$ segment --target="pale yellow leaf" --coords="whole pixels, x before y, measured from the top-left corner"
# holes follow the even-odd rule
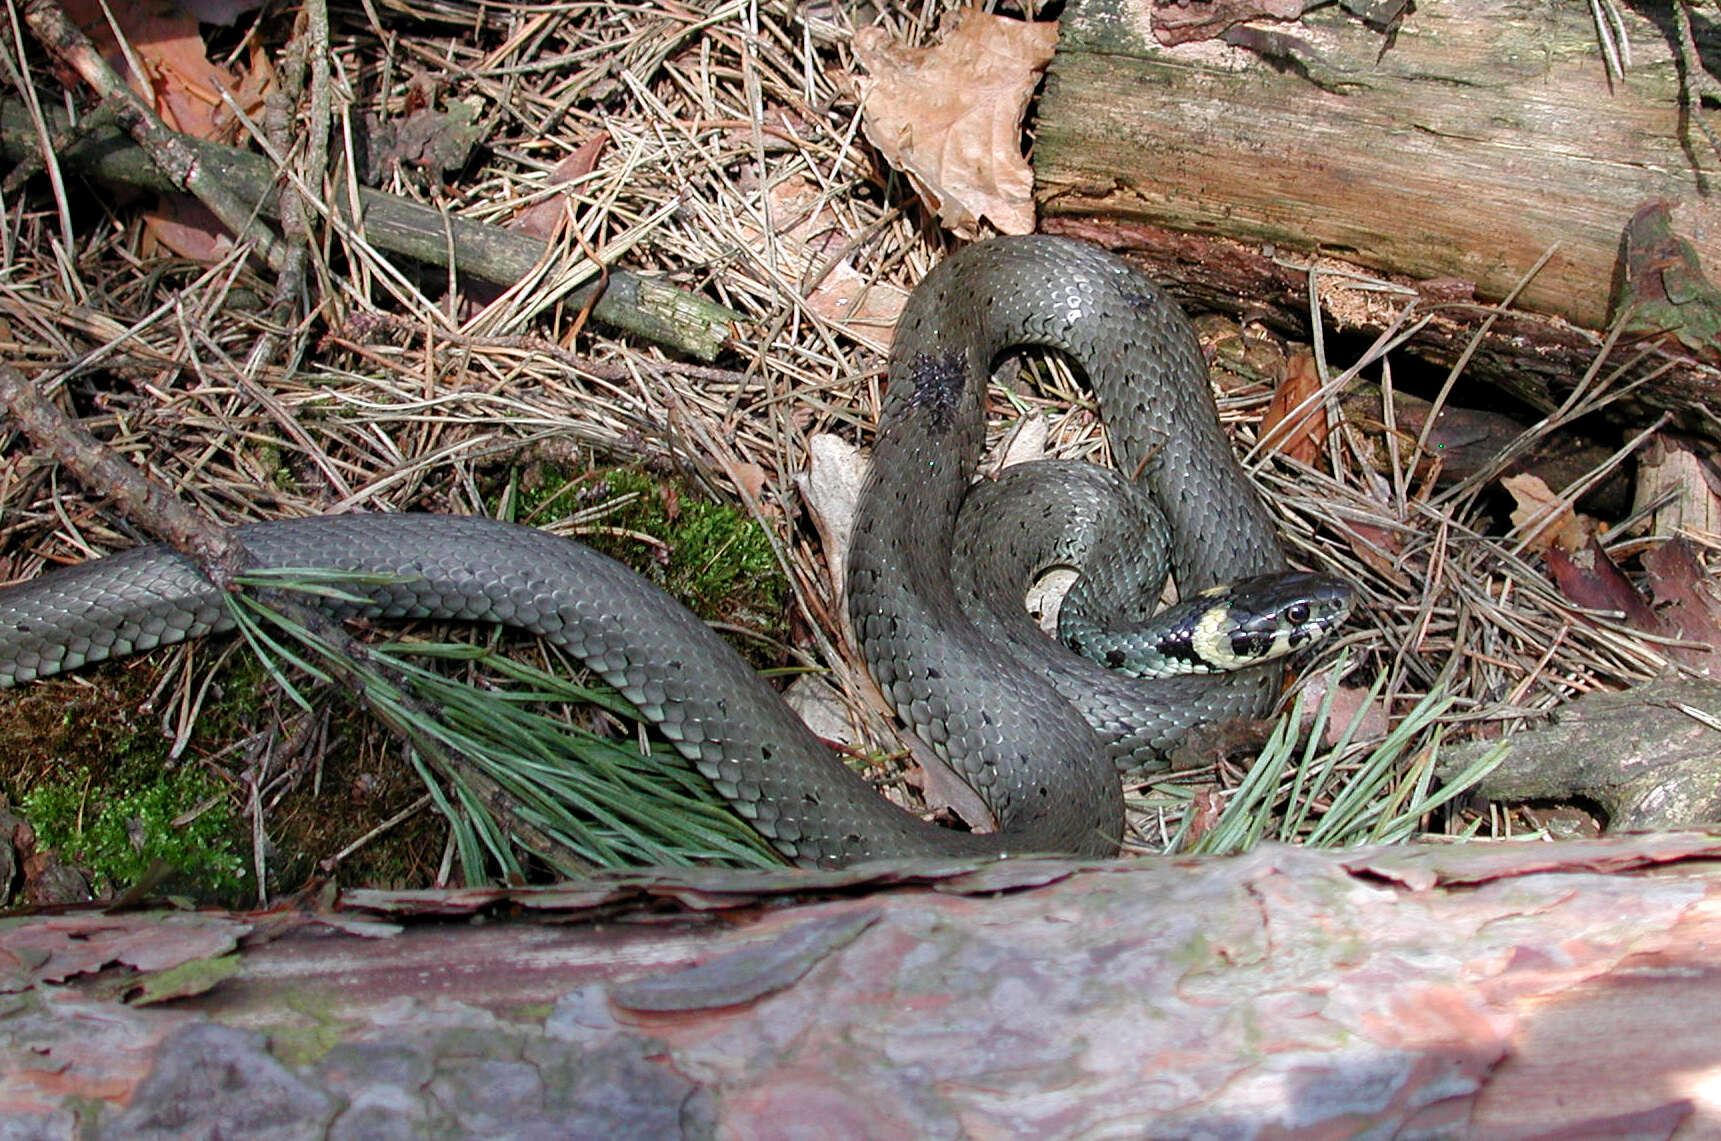
[[[836,598],[843,598],[847,552],[857,504],[867,471],[867,459],[854,445],[835,435],[819,433],[808,440],[809,461],[807,471],[796,478],[809,514],[819,532],[826,555]]]

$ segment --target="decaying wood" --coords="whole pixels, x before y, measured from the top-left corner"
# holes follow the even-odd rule
[[[1495,0],[1459,0],[1417,7],[1390,38],[1334,5],[1283,27],[1282,59],[1213,42],[1161,47],[1148,26],[1150,6],[1092,0],[1070,6],[1041,110],[1035,157],[1046,210],[1133,218],[1181,229],[1336,253],[1363,265],[1418,277],[1473,281],[1484,297],[1499,298],[1552,246],[1558,251],[1520,297],[1525,306],[1592,328],[1604,326],[1614,260],[1625,222],[1646,198],[1679,200],[1681,222],[1709,263],[1721,265],[1721,208],[1700,198],[1703,185],[1721,166],[1701,135],[1681,119],[1674,53],[1664,30],[1632,8],[1624,13],[1634,61],[1623,82],[1610,87],[1591,16],[1583,5],[1508,5]]]
[[[1507,739],[1505,759],[1475,787],[1478,795],[1502,801],[1581,801],[1601,807],[1611,827],[1623,830],[1691,827],[1721,819],[1721,684],[1705,678],[1667,678],[1623,691],[1591,693],[1558,710],[1549,724],[1516,732]],[[1441,772],[1450,774],[1494,745],[1488,741],[1457,745],[1441,760]]]
[[[1593,353],[1594,342],[1566,327],[1605,328],[1621,235],[1634,210],[1651,198],[1673,201],[1675,223],[1710,267],[1721,266],[1721,209],[1702,193],[1721,161],[1682,112],[1670,34],[1635,9],[1624,9],[1633,62],[1623,81],[1610,85],[1589,11],[1581,5],[1512,5],[1476,0],[1417,6],[1389,38],[1334,5],[1317,9],[1246,50],[1214,41],[1162,47],[1147,25],[1159,6],[1087,0],[1069,6],[1037,122],[1035,165],[1046,226],[1143,250],[1157,273],[1186,283],[1204,300],[1241,297],[1294,318],[1307,312],[1307,266],[1316,255],[1332,255],[1416,287],[1430,308],[1444,306],[1455,320],[1428,331],[1438,355],[1453,358],[1472,330],[1477,302],[1498,302],[1551,249],[1547,263],[1518,295],[1516,304],[1536,314],[1493,340],[1488,351],[1537,370],[1564,371]],[[1721,391],[1710,372],[1695,375],[1693,398]],[[1367,315],[1340,315],[1340,324],[1370,325]]]
[[[1079,864],[1047,861],[840,873],[640,873],[536,890],[349,894],[327,915],[61,915],[0,929],[0,1115],[11,1137],[355,1136],[384,1125],[425,1136],[686,1137],[1343,1137],[1712,1136],[1721,1126],[1715,1067],[1721,1055],[1721,838],[1687,833],[1575,844],[1392,848],[1335,853],[1271,847],[1237,859]]]

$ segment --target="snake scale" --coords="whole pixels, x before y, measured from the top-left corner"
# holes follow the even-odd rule
[[[1223,438],[1196,337],[1178,306],[1120,259],[1088,245],[1044,236],[984,241],[945,259],[910,297],[890,355],[888,392],[849,555],[850,619],[869,669],[903,721],[971,784],[996,815],[1000,830],[980,836],[937,827],[889,803],[845,765],[715,633],[644,579],[583,545],[510,523],[437,515],[345,515],[246,525],[237,534],[260,566],[322,567],[394,577],[362,612],[376,617],[436,617],[506,622],[559,643],[633,702],[763,836],[796,863],[825,866],[886,857],[1044,852],[1108,855],[1118,848],[1123,816],[1116,766],[1166,747],[1194,724],[1263,711],[1277,679],[1275,667],[1143,683],[1120,679],[1044,640],[999,635],[964,618],[951,575],[952,534],[983,445],[983,395],[992,369],[1016,347],[1060,349],[1084,371],[1101,404],[1119,469],[1139,473],[1171,525],[1173,569],[1184,595],[1232,579],[1284,571],[1286,564],[1266,510]],[[230,625],[221,596],[188,559],[155,545],[55,571],[0,592],[0,684],[11,685],[124,653],[190,638]],[[1023,661],[1002,650],[999,641],[1037,642]]]

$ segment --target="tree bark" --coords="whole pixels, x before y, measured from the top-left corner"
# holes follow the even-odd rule
[[[52,916],[0,930],[0,1115],[7,1138],[216,1136],[922,1137],[1173,1138],[1196,1136],[1529,1138],[1711,1136],[1720,1130],[1721,838],[1688,833],[1569,844],[1398,848],[1329,853],[1270,846],[1243,858],[1081,864],[1047,861],[826,873],[636,873],[548,889],[346,894],[331,913]]]

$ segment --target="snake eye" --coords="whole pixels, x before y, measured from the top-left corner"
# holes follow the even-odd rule
[[[1310,616],[1310,608],[1308,602],[1299,602],[1290,606],[1285,613],[1287,618],[1293,625],[1301,625],[1307,622]]]

